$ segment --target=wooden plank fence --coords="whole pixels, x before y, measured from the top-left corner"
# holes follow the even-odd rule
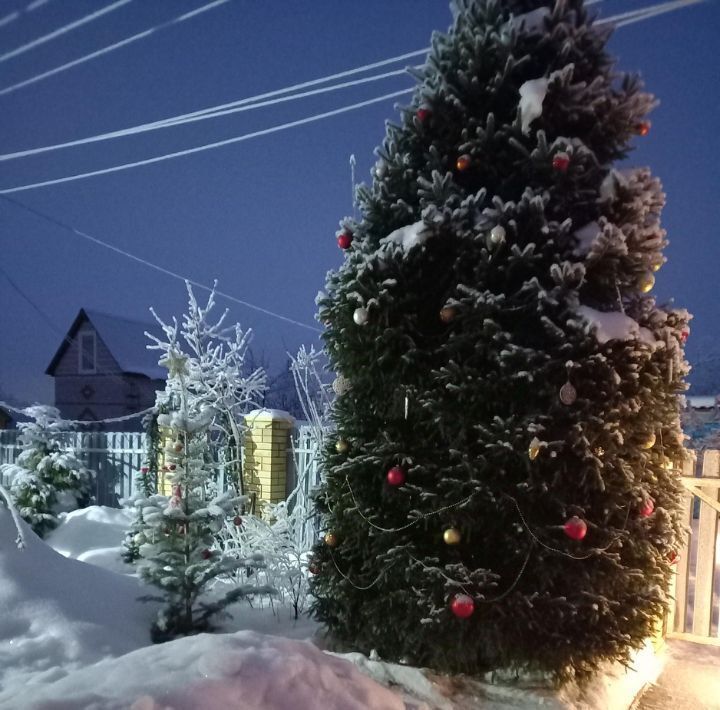
[[[683,522],[690,531],[678,555],[677,568],[673,591],[674,603],[667,621],[667,637],[720,646],[720,539],[718,521],[720,513],[720,450],[706,450],[697,454],[691,452],[681,471],[681,480],[685,489],[683,513]]]

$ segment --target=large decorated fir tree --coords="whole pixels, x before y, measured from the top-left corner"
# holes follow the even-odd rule
[[[314,610],[339,645],[456,673],[505,668],[545,671],[557,680],[590,675],[604,659],[628,660],[631,648],[641,646],[668,604],[668,586],[679,532],[680,483],[673,468],[683,455],[677,405],[686,369],[681,346],[687,334],[687,314],[658,306],[651,292],[666,240],[658,219],[665,196],[647,169],[617,171],[613,166],[628,154],[631,141],[649,131],[646,115],[655,103],[634,77],[617,74],[605,48],[610,30],[596,26],[580,0],[467,0],[457,3],[450,33],[435,36],[411,106],[388,128],[370,186],[358,190],[362,219],[344,221],[337,241],[347,256],[318,300],[328,354],[337,371],[336,438],[325,450],[326,482],[318,497],[326,535],[315,551]]]

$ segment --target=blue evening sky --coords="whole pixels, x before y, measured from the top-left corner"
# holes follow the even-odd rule
[[[110,175],[15,193],[11,197],[136,255],[205,284],[217,278],[223,291],[316,328],[314,297],[323,286],[325,273],[342,261],[334,236],[340,219],[352,211],[349,156],[356,155],[358,180],[366,180],[387,120],[396,116],[393,99],[346,114],[223,148]],[[274,0],[232,0],[224,5],[78,67],[0,97],[0,154],[80,138],[216,105],[426,47],[432,30],[446,30],[452,18],[445,0]],[[610,46],[625,70],[640,70],[649,89],[661,99],[649,137],[639,140],[630,162],[649,165],[662,179],[669,197],[663,218],[671,243],[655,289],[659,299],[689,308],[695,315],[689,350],[720,350],[720,300],[716,295],[720,248],[717,231],[720,220],[720,60],[716,49],[720,27],[720,2],[713,1],[619,29]],[[0,276],[0,391],[22,399],[52,401],[51,380],[43,373],[80,306],[143,320],[152,304],[164,318],[183,312],[185,303],[184,284],[72,235],[0,200],[0,265],[54,325],[54,329]],[[335,93],[161,131],[0,163],[0,189],[98,169],[221,140],[367,99],[411,85],[409,77],[399,77]],[[3,62],[1,55],[109,4],[112,0],[0,0],[0,89],[204,5],[204,0],[135,0],[89,24]],[[231,308],[231,321],[254,329],[254,347],[279,368],[286,350],[319,342],[314,332],[219,299]],[[606,16],[643,6],[635,0],[607,0],[598,6]]]

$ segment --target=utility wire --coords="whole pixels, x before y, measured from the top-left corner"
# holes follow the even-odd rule
[[[40,37],[15,49],[0,55],[0,62],[4,62],[50,41],[75,29],[91,22],[132,2],[132,0],[117,0],[116,2],[81,18],[62,27],[46,35]]]
[[[230,114],[252,110],[338,90],[383,79],[407,74],[407,68],[396,70],[336,84],[307,91],[251,103],[254,97],[250,97],[242,102],[238,102],[233,107],[215,111],[211,113],[198,113],[176,122],[160,121],[76,140],[5,154],[0,154],[0,162],[21,158],[56,150],[108,140],[114,138],[123,137],[183,124],[214,118]]]
[[[26,86],[30,85],[106,54],[144,38],[224,4],[231,0],[215,0],[196,9],[159,24],[149,29],[136,34],[80,57],[7,87],[0,89],[0,96],[8,94]]]
[[[672,0],[672,1],[659,4],[635,11],[631,11],[614,16],[605,21],[607,23],[612,23],[616,29],[645,20],[679,9],[706,1],[704,0]]]
[[[91,235],[68,224],[44,212],[34,208],[15,199],[0,194],[0,198],[13,205],[59,228],[146,266],[154,270],[209,292],[213,292],[222,297],[256,311],[276,318],[292,324],[318,333],[322,331],[318,328],[290,318],[260,306],[254,304],[213,288],[160,266]]]
[[[109,174],[209,150],[241,142],[280,131],[321,120],[406,94],[411,93],[414,89],[408,88],[318,114],[227,139],[142,160],[97,170],[15,187],[0,190],[0,195],[5,195],[51,185],[75,181],[100,175]]]
[[[7,194],[109,174],[184,156],[244,141],[320,120],[414,91],[409,88],[330,111],[313,115],[305,118],[223,140],[150,158],[92,171],[0,190],[0,195]],[[611,24],[619,20],[617,27],[653,17],[660,14],[704,1],[705,0],[673,0],[673,1],[610,17],[595,24],[600,25]],[[398,57],[369,65],[290,87],[218,107],[188,114],[183,117],[145,125],[178,125],[210,111],[245,103],[270,95],[285,93],[295,88],[327,81],[331,78],[358,72],[369,67],[396,61],[401,57]],[[91,141],[100,137],[90,138],[49,147],[0,156],[1,161],[26,154]],[[124,135],[133,128],[114,133]],[[409,53],[414,56],[427,50]]]
[[[376,62],[261,94],[164,119],[89,137],[0,155],[0,161],[10,160],[56,150],[137,134],[162,128],[197,121],[284,102],[403,74],[405,69],[389,72],[304,93],[296,93],[292,96],[265,101],[260,100],[279,96],[312,86],[366,71],[427,53],[429,47]],[[600,21],[599,25],[621,21],[618,27],[691,4],[695,4],[704,0],[674,0],[662,4],[620,14]],[[195,15],[229,0],[216,0],[216,1],[169,22],[174,23],[191,15]],[[595,0],[591,4],[603,1]],[[6,90],[0,90],[1,95]]]

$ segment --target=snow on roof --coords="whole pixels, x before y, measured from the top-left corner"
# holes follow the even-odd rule
[[[138,321],[89,309],[81,309],[64,340],[47,369],[46,374],[53,375],[55,368],[69,345],[68,341],[74,338],[80,326],[87,320],[95,329],[99,337],[111,353],[121,370],[126,373],[145,375],[152,379],[165,379],[168,371],[158,365],[159,355],[157,350],[147,350],[147,345],[152,344],[145,334],[146,330],[160,336],[159,326],[150,321]]]

